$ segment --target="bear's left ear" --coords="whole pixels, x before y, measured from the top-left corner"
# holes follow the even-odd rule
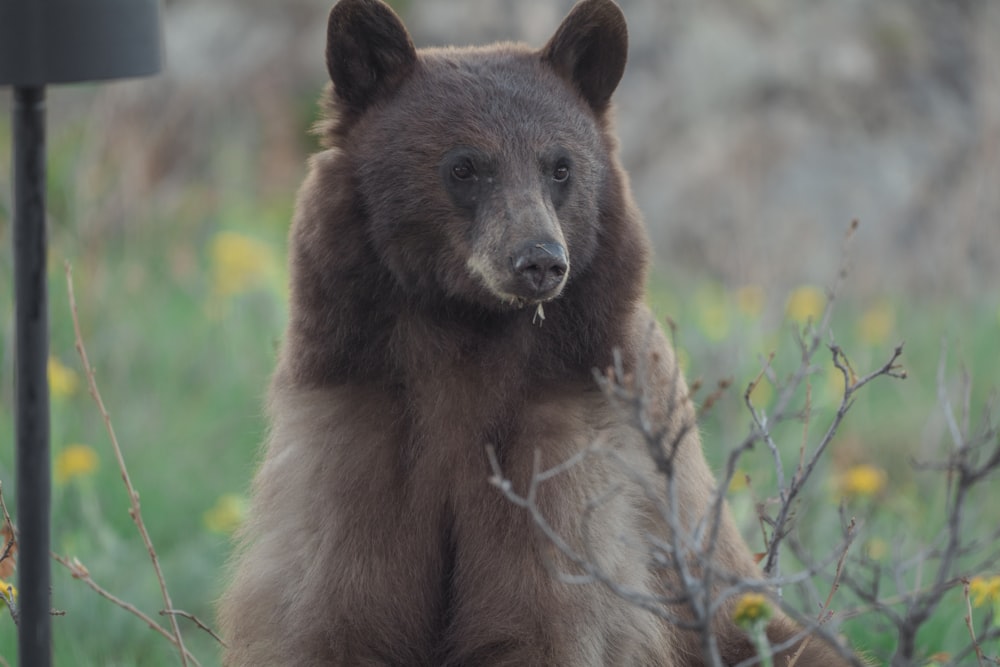
[[[593,109],[599,113],[605,110],[623,74],[627,58],[628,38],[625,18],[619,7],[611,0],[583,0],[572,9],[542,51],[542,57],[561,75],[575,86]]]
[[[331,11],[328,22],[326,53],[327,68],[334,86],[334,93],[349,112],[360,114],[376,101],[395,90],[413,70],[417,60],[415,47],[401,20],[390,7],[380,0],[340,0]]]

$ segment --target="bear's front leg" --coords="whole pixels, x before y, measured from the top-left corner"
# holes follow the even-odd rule
[[[240,539],[233,581],[220,604],[220,623],[228,644],[224,662],[229,667],[400,665],[434,665],[434,638],[441,635],[443,558],[440,491],[447,486],[429,478],[422,484],[406,483],[397,423],[385,417],[394,413],[391,397],[359,387],[305,391],[284,389],[277,383],[272,398],[273,426],[266,457],[256,479],[253,505]]]
[[[601,570],[624,588],[653,599],[658,580],[645,565],[648,559],[644,549],[650,532],[648,499],[628,481],[623,468],[604,452],[592,452],[567,471],[538,484],[531,499],[541,518],[534,516],[496,487],[471,481],[485,477],[470,470],[465,476],[469,481],[453,488],[455,516],[451,533],[455,551],[447,629],[444,636],[445,665],[581,667],[676,665],[674,628],[640,606],[627,604],[598,580],[584,582],[586,572],[541,532],[540,521],[570,550],[599,564]],[[627,429],[609,423],[609,407],[601,394],[588,392],[583,400],[554,400],[533,405],[523,416],[528,429],[517,442],[507,442],[502,449],[502,474],[509,482],[508,490],[526,498],[537,452],[543,470],[588,449],[594,442],[619,442]]]

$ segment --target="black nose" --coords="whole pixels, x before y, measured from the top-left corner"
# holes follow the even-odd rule
[[[527,243],[513,259],[513,269],[518,281],[529,295],[540,295],[553,290],[560,286],[565,277],[568,267],[568,262],[565,248],[560,243]]]

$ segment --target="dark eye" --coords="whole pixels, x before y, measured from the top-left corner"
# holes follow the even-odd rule
[[[463,160],[452,166],[451,171],[452,176],[457,180],[462,181],[467,181],[471,179],[475,176],[475,169],[470,160]]]
[[[553,180],[558,183],[562,183],[568,180],[570,172],[568,165],[561,163],[554,168],[552,175]]]

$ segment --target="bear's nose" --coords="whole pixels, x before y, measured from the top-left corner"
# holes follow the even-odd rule
[[[561,284],[569,267],[565,249],[560,243],[551,242],[526,244],[513,259],[513,269],[518,279],[531,295],[540,295],[558,288]]]

